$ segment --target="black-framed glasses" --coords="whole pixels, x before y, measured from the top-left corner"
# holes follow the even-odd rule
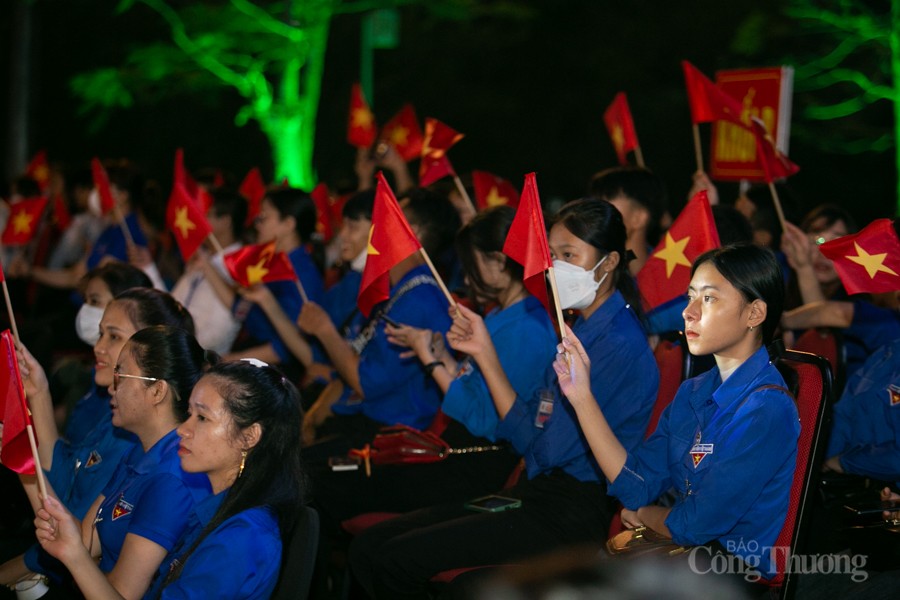
[[[119,378],[128,378],[141,380],[153,382],[159,381],[162,379],[151,377],[143,376],[126,374],[120,373],[119,367],[117,365],[113,370],[113,391],[117,390],[119,383]]]

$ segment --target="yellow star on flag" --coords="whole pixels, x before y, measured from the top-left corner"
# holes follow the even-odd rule
[[[888,253],[870,254],[860,247],[858,243],[854,241],[854,246],[857,252],[856,256],[847,255],[846,258],[853,262],[863,266],[872,280],[878,272],[884,272],[895,276],[899,275],[895,271],[884,265],[884,261]]]
[[[684,250],[690,240],[690,236],[686,236],[680,240],[676,241],[672,238],[671,233],[666,232],[665,247],[653,256],[666,262],[666,272],[667,278],[671,277],[672,273],[677,265],[682,265],[688,267],[692,265],[685,255]]]
[[[401,126],[397,127],[391,132],[390,141],[393,145],[398,146],[403,146],[407,145],[408,141],[409,130],[404,127]]]
[[[508,204],[508,198],[499,194],[498,187],[493,186],[487,196],[486,201],[488,207],[492,207],[500,205],[504,205]]]
[[[374,231],[374,223],[370,228],[369,237],[368,235],[367,255],[379,255],[380,253],[372,244],[372,238]]]
[[[621,152],[625,142],[622,128],[619,124],[615,124],[612,130],[611,135],[612,140],[617,151]]]
[[[33,219],[33,216],[24,211],[19,213],[13,218],[14,234],[29,233],[31,230],[31,223]]]
[[[266,262],[266,258],[261,258],[259,262],[255,265],[247,267],[247,281],[251,286],[261,282],[270,270],[263,266]]]
[[[358,108],[353,111],[352,121],[354,127],[369,127],[373,120],[372,113],[364,108]]]
[[[181,237],[186,239],[188,236],[190,231],[197,228],[196,224],[191,221],[187,214],[188,209],[185,205],[176,209],[176,215],[174,221],[174,226],[179,230]]]

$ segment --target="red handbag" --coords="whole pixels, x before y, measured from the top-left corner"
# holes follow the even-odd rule
[[[371,461],[375,464],[408,464],[436,462],[442,460],[451,454],[450,446],[436,434],[426,431],[422,431],[403,425],[397,425],[383,428],[374,438],[371,445]]]

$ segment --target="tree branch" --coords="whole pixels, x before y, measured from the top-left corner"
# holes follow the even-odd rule
[[[889,28],[880,26],[879,22],[870,15],[860,15],[856,16],[829,11],[816,7],[801,6],[794,4],[786,9],[786,13],[790,16],[799,19],[803,19],[815,22],[819,22],[839,30],[859,36],[863,40],[868,40],[886,43],[890,33]]]
[[[279,20],[270,13],[256,5],[248,0],[230,0],[233,7],[242,13],[253,19],[264,28],[275,34],[288,39],[294,43],[300,43],[306,40],[306,34],[301,30]]]
[[[804,115],[808,118],[818,120],[829,120],[844,117],[855,113],[863,109],[867,104],[862,97],[856,97],[834,104],[822,106],[813,106],[807,107],[804,111]]]
[[[895,100],[897,93],[892,87],[874,83],[867,76],[860,72],[852,69],[841,68],[833,69],[809,78],[807,81],[813,84],[808,90],[823,89],[841,83],[850,83],[860,88],[865,99],[870,102],[883,99],[893,101]]]

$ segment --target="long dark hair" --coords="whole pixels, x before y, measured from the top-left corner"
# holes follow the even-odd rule
[[[232,417],[235,430],[240,431],[258,422],[262,430],[258,443],[247,452],[243,471],[230,488],[218,510],[196,540],[167,576],[163,587],[177,579],[190,556],[208,535],[229,518],[247,509],[262,506],[271,508],[277,516],[283,540],[287,538],[303,500],[306,483],[300,455],[300,424],[301,420],[300,395],[295,386],[276,368],[269,366],[256,366],[249,361],[223,362],[213,367],[205,374],[224,401],[225,408]]]
[[[504,244],[515,214],[515,209],[508,206],[498,206],[479,213],[467,224],[461,228],[456,237],[455,246],[464,272],[470,284],[471,292],[494,298],[500,291],[486,284],[482,277],[475,258],[475,249],[487,255],[502,252]],[[524,269],[522,265],[507,257],[505,269],[514,280],[522,281]]]
[[[723,277],[737,289],[748,303],[758,299],[766,303],[767,311],[766,318],[761,327],[763,344],[767,345],[772,341],[774,333],[779,324],[784,305],[785,289],[781,268],[773,253],[769,250],[752,244],[736,244],[708,251],[696,259],[691,270],[692,277],[698,268],[705,263],[711,263]]]
[[[626,250],[626,231],[621,214],[613,205],[606,201],[593,198],[586,198],[569,202],[560,209],[553,219],[552,224],[561,224],[576,237],[600,250],[602,255],[614,252],[619,253],[619,263],[611,275],[614,288],[620,292],[640,321],[644,324],[644,317],[639,294],[635,283],[628,269],[628,264],[633,257],[633,253]]]
[[[89,282],[94,279],[99,279],[105,283],[113,297],[128,289],[135,287],[153,288],[152,281],[144,272],[130,264],[117,261],[111,261],[101,266],[95,267],[83,276],[79,285],[82,294]]]
[[[176,300],[169,294],[153,288],[130,288],[115,296],[113,302],[121,303],[123,309],[135,328],[139,330],[149,326],[166,325],[181,328],[191,334],[195,333],[194,322],[189,312]]]
[[[163,325],[142,328],[130,338],[126,347],[130,349],[131,356],[143,375],[165,381],[168,385],[172,396],[173,411],[178,421],[182,422],[188,417],[188,399],[194,386],[209,366],[217,363],[219,359],[218,354],[203,349],[192,334],[181,328]]]

